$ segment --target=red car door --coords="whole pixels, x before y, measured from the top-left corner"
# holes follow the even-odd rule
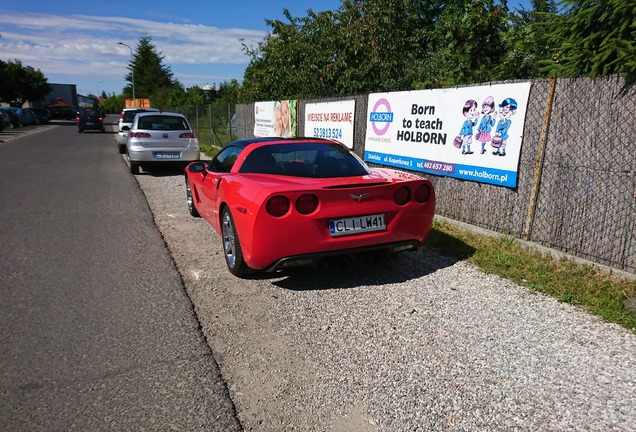
[[[213,227],[218,228],[219,224],[219,211],[217,202],[218,192],[218,186],[223,176],[228,175],[227,173],[213,172],[206,169],[203,176],[199,193],[199,196],[202,203],[201,210],[203,210],[201,216],[205,218]]]

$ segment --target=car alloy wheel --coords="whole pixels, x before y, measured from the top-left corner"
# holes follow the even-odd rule
[[[187,176],[185,181],[186,187],[186,197],[188,209],[189,213],[194,217],[199,217],[200,215],[194,203],[193,195],[192,192],[191,185]]]
[[[222,235],[224,254],[229,271],[235,276],[240,277],[247,275],[251,271],[245,263],[243,259],[239,238],[236,231],[233,218],[228,207],[224,207],[222,214]]]

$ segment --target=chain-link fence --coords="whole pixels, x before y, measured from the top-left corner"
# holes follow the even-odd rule
[[[636,88],[618,76],[593,80],[588,78],[532,81],[524,128],[524,136],[518,171],[518,184],[514,189],[432,175],[427,175],[436,188],[437,202],[436,214],[553,248],[594,262],[630,272],[636,273],[636,123],[633,116],[636,111]],[[368,97],[355,95],[354,151],[360,156],[364,154]],[[236,105],[238,138],[253,137],[254,104]],[[298,131],[304,131],[305,104],[353,99],[347,97],[298,101]]]
[[[167,109],[166,111],[177,112],[185,115],[196,132],[200,143],[205,152],[211,150],[205,147],[220,148],[237,138],[235,104],[217,103],[185,107],[175,107]]]

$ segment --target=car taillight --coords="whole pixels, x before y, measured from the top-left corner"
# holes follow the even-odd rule
[[[130,132],[130,137],[135,138],[151,138],[151,134],[143,132],[132,132],[131,134]]]
[[[196,138],[196,133],[192,132],[186,132],[188,133],[183,133],[179,135],[179,138]]]
[[[414,197],[415,201],[419,203],[424,203],[428,201],[431,195],[431,190],[428,184],[424,183],[423,183],[415,190]]]
[[[284,215],[288,212],[290,207],[290,203],[289,199],[283,196],[275,196],[270,198],[266,205],[267,212],[271,215],[275,217],[280,217]]]
[[[103,117],[100,116],[98,119],[100,120],[98,121],[103,121]]]
[[[396,190],[393,197],[394,201],[397,205],[404,205],[408,203],[410,199],[411,194],[409,188],[405,186],[402,186]]]
[[[313,212],[317,209],[318,205],[318,199],[315,195],[311,194],[304,194],[297,199],[295,204],[296,210],[300,213],[305,215],[309,214]]]
[[[80,121],[80,117],[78,115],[76,118],[76,121]]]

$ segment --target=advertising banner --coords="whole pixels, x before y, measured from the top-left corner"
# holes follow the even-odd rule
[[[324,138],[336,140],[341,142],[350,148],[353,148],[354,128],[355,100],[333,102],[305,104],[305,127],[304,136],[309,137]]]
[[[256,102],[254,105],[255,113],[254,137],[296,137],[296,112],[297,100],[281,100],[279,101]]]
[[[370,94],[368,100],[368,113],[365,143],[365,161],[399,168],[514,188],[517,184],[517,170],[523,137],[523,133],[530,82],[471,87]]]

